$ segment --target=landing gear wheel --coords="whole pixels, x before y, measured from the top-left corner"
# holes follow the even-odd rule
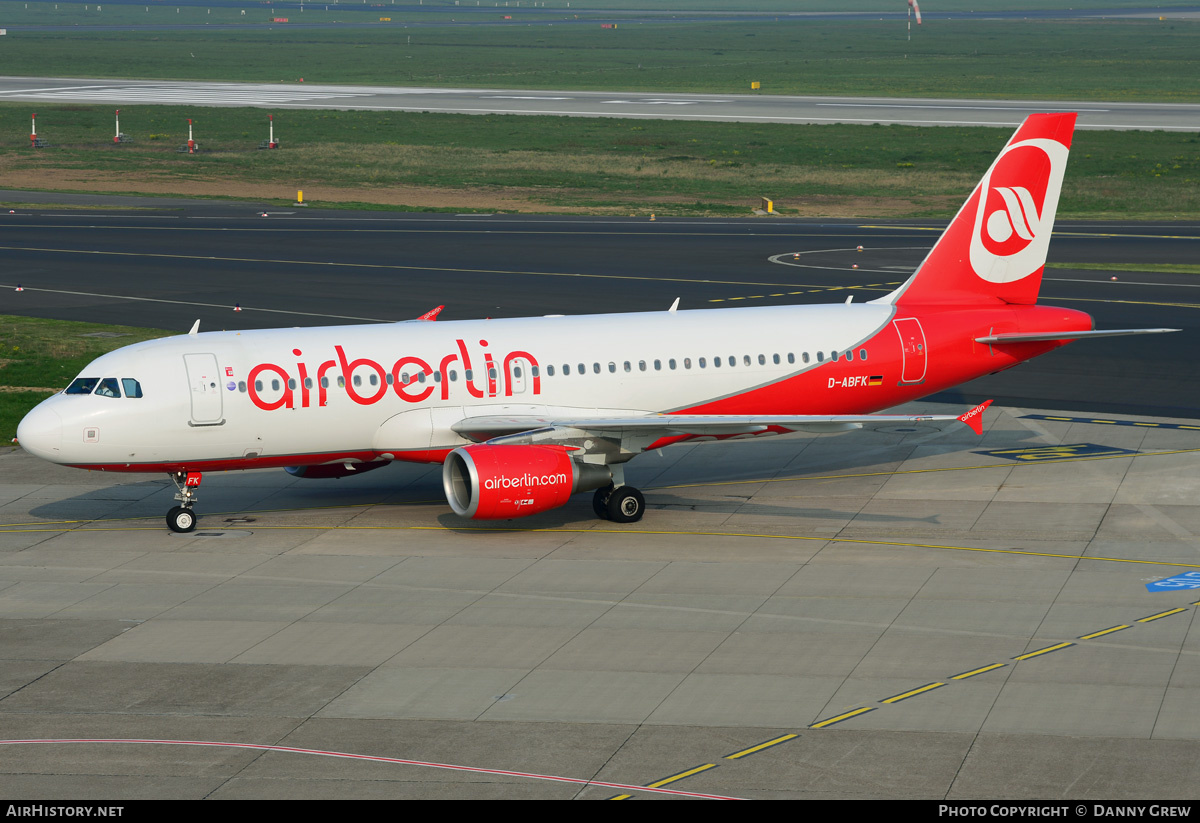
[[[187,533],[192,532],[196,528],[197,518],[190,508],[186,508],[181,506],[175,506],[170,509],[166,516],[166,522],[168,526],[173,532],[180,533]]]
[[[613,486],[608,486],[596,489],[592,501],[592,505],[594,512],[599,519],[604,520],[609,519],[608,504],[609,498],[613,491]]]
[[[645,508],[644,496],[635,488],[627,486],[622,486],[612,491],[608,498],[607,505],[607,514],[609,519],[617,523],[631,523],[639,521],[643,516]]]

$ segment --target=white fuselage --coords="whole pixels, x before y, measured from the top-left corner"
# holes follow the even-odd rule
[[[468,442],[449,428],[464,417],[511,414],[646,413],[687,410],[741,395],[823,366],[861,364],[862,382],[901,355],[896,346],[866,343],[888,325],[895,311],[891,305],[851,305],[759,308],[284,329],[193,334],[136,344],[96,359],[80,376],[139,380],[142,398],[59,394],[44,402],[23,425],[20,440],[27,449],[56,462],[122,471],[156,471],[179,464],[205,464],[207,468],[244,468],[353,459],[433,459],[422,450],[446,450]],[[796,396],[757,412],[799,414],[813,409],[815,398]],[[892,392],[868,393],[850,405],[861,412],[897,403]],[[863,346],[871,360],[861,361]]]

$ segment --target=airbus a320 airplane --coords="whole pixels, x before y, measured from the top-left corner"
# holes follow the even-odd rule
[[[1037,114],[1020,126],[916,272],[892,294],[866,303],[678,311],[648,313],[346,326],[190,334],[132,345],[96,359],[67,388],[30,411],[18,428],[18,440],[27,451],[58,464],[111,472],[167,472],[179,489],[166,523],[178,533],[195,529],[196,490],[204,472],[283,466],[298,477],[329,478],[359,474],[396,460],[442,464],[445,495],[455,513],[473,519],[515,518],[562,506],[574,492],[593,490],[596,516],[627,524],[644,515],[644,496],[624,482],[624,463],[642,452],[689,440],[845,430],[883,424],[962,421],[981,433],[982,405],[962,415],[878,415],[873,413],[1018,364],[1079,338],[1170,331],[1166,329],[1095,330],[1087,313],[1036,304],[1075,120],[1075,114]]]

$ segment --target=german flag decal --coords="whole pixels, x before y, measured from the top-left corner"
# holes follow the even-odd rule
[[[875,375],[869,377],[868,386],[878,386],[882,385],[883,381],[883,376],[873,376]]]

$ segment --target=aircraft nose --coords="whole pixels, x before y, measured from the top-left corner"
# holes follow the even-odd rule
[[[28,413],[20,422],[17,429],[17,440],[24,449],[41,458],[56,462],[60,459],[62,443],[62,419],[56,411],[43,403]]]

